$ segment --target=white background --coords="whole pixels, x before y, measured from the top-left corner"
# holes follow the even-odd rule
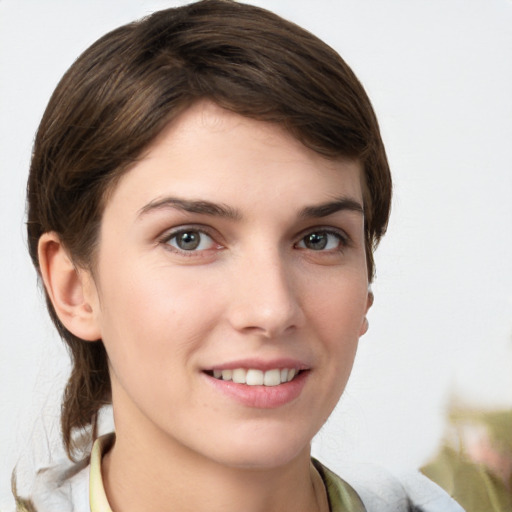
[[[376,301],[370,315],[370,332],[362,339],[353,375],[342,402],[314,445],[315,453],[340,472],[347,460],[372,461],[398,471],[420,465],[434,452],[443,429],[443,409],[453,393],[474,405],[487,406],[512,406],[512,271],[512,0],[255,0],[255,4],[267,7],[313,31],[340,52],[364,83],[377,111],[396,183],[390,231],[377,253]],[[27,253],[24,231],[24,191],[33,137],[43,110],[59,78],[81,51],[110,29],[176,2],[132,0],[102,1],[0,0],[0,322],[2,336],[0,346],[0,510],[10,506],[9,479],[15,462],[28,466],[46,463],[47,445],[58,439],[58,406],[62,383],[67,374],[66,354],[50,325]]]

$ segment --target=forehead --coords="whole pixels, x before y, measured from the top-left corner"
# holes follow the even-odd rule
[[[127,195],[133,200],[144,203],[166,194],[180,195],[189,198],[248,204],[266,201],[281,201],[285,196],[322,201],[334,196],[347,195],[362,202],[361,165],[357,160],[341,159],[328,159],[306,147],[280,126],[244,117],[224,109],[210,102],[204,101],[195,104],[170,123],[160,134],[138,161],[118,182],[107,204],[116,200],[116,196]]]

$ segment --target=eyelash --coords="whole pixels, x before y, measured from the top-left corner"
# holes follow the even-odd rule
[[[301,234],[297,242],[294,243],[294,247],[300,250],[308,250],[314,253],[323,253],[330,254],[343,252],[344,249],[350,246],[350,240],[345,232],[329,228],[315,227],[317,228],[311,228]],[[201,257],[213,248],[184,250],[170,244],[171,240],[175,239],[181,235],[188,233],[199,233],[201,237],[206,236],[211,239],[212,243],[218,250],[224,247],[215,241],[215,237],[206,229],[202,226],[186,226],[167,233],[159,239],[159,243],[164,244],[169,251],[188,257]],[[299,244],[304,244],[307,237],[314,235],[321,235],[334,236],[338,241],[338,247],[325,250],[323,249],[317,250],[306,247],[300,247]],[[204,242],[200,239],[199,246]]]

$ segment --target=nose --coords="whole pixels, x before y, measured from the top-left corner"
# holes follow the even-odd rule
[[[246,259],[238,265],[232,275],[231,302],[229,309],[229,320],[233,328],[240,332],[253,334],[271,339],[289,333],[302,326],[304,322],[304,313],[298,291],[298,282],[293,276],[293,268],[285,262],[276,249],[274,253],[258,254]]]

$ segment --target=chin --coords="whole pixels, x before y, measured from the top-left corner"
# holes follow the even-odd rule
[[[244,452],[240,452],[224,460],[218,461],[225,465],[234,468],[252,470],[268,470],[283,467],[300,457],[309,457],[310,448],[308,444],[307,448],[303,446],[301,451],[271,451],[265,452],[261,451],[253,452],[250,450]]]
[[[212,455],[214,459],[225,466],[247,469],[255,469],[267,470],[284,466],[300,457],[309,458],[311,441],[312,436],[301,436],[295,429],[291,430],[275,432],[265,432],[255,428],[250,436],[231,436],[225,450]],[[221,448],[220,442],[216,447]]]

